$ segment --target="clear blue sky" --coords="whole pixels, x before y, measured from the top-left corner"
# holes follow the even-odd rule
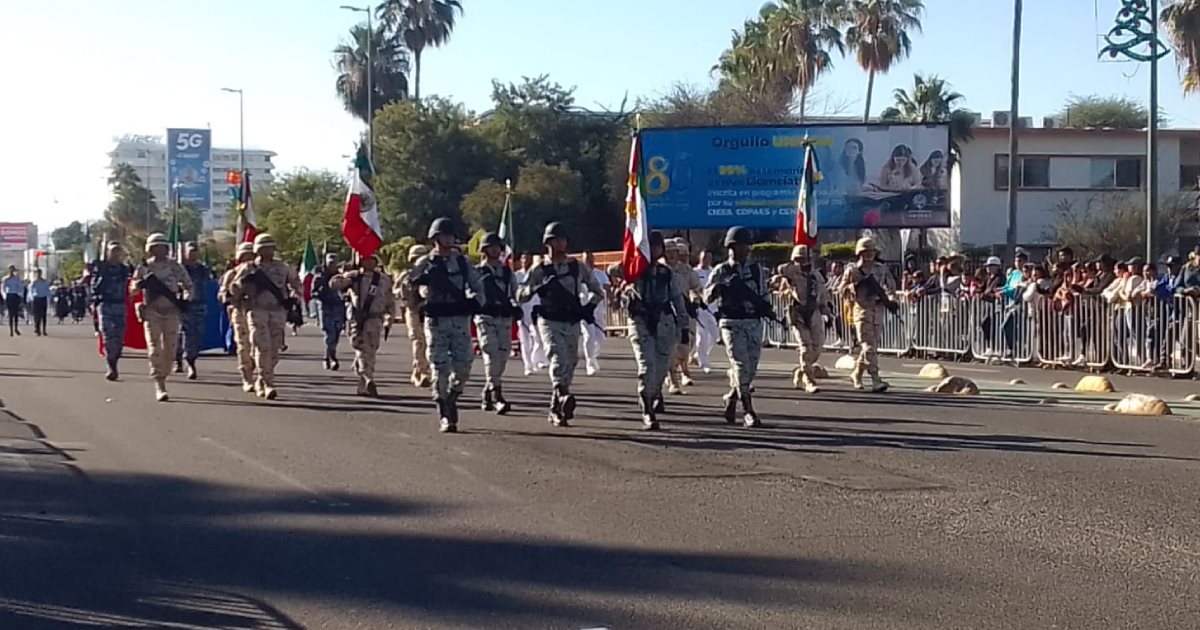
[[[1,220],[34,220],[45,230],[79,218],[99,217],[109,197],[103,181],[112,136],[128,133],[161,134],[167,126],[211,126],[218,146],[237,145],[237,97],[218,90],[224,86],[246,89],[246,144],[276,151],[283,170],[301,167],[343,169],[359,128],[336,99],[330,51],[358,17],[337,8],[344,0],[208,0],[201,2],[134,0],[0,1],[0,86],[0,169],[7,184]],[[462,0],[466,11],[448,46],[425,54],[423,93],[449,96],[478,111],[489,108],[490,80],[514,81],[544,73],[563,84],[577,86],[578,103],[584,107],[617,106],[624,97],[654,97],[677,81],[702,86],[712,82],[708,71],[743,20],[757,12],[760,0]],[[1021,113],[1037,117],[1053,113],[1070,94],[1124,94],[1144,101],[1148,69],[1135,64],[1097,62],[1098,32],[1108,30],[1119,0],[1049,0],[1026,3]],[[1007,0],[926,0],[925,33],[914,36],[914,56],[877,81],[873,111],[886,106],[893,88],[910,84],[912,72],[940,74],[967,97],[966,107],[985,113],[1007,108],[1011,3]],[[1200,127],[1200,97],[1182,97],[1173,58],[1161,63],[1161,101],[1174,127]],[[846,114],[861,114],[866,78],[849,58],[820,82],[819,94],[846,105]]]

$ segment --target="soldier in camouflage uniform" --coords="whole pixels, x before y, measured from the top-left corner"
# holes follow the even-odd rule
[[[688,362],[696,332],[696,320],[691,317],[691,313],[698,313],[698,305],[702,300],[702,286],[696,271],[689,265],[690,249],[682,238],[676,238],[666,245],[664,261],[671,270],[679,287],[689,314],[687,325],[679,330],[679,340],[672,356],[668,376],[669,380],[668,391],[672,394],[685,394],[683,387],[694,384],[689,373]]]
[[[245,393],[255,392],[254,362],[251,339],[249,331],[249,316],[245,296],[238,297],[232,296],[232,280],[239,266],[254,260],[253,244],[249,243],[239,243],[236,249],[236,265],[228,269],[221,278],[218,293],[218,300],[225,305],[232,330],[238,365]]]
[[[631,283],[625,285],[623,293],[627,302],[632,325],[630,339],[638,369],[638,389],[643,425],[646,430],[659,430],[658,414],[662,413],[661,404],[663,383],[677,347],[681,330],[686,330],[688,317],[676,274],[660,260],[664,246],[663,235],[653,231],[649,236],[652,264]]]
[[[126,329],[127,298],[129,279],[133,271],[132,267],[125,262],[125,251],[118,241],[112,241],[107,244],[106,258],[95,262],[91,288],[91,294],[97,310],[99,332],[102,338],[107,368],[106,380],[114,381],[118,379],[118,362],[121,357]]]
[[[255,365],[255,394],[271,401],[278,396],[274,386],[275,369],[280,351],[284,348],[287,311],[292,300],[302,293],[303,289],[295,269],[285,263],[274,258],[276,246],[275,240],[268,233],[259,233],[254,240],[255,260],[240,265],[231,281],[231,294],[235,300],[246,300],[249,313],[249,328]]]
[[[160,233],[150,234],[146,242],[146,250],[149,256],[134,272],[130,281],[131,295],[144,294],[144,300],[136,309],[137,316],[144,326],[151,375],[154,381],[156,401],[163,402],[169,400],[165,384],[175,355],[179,338],[181,319],[192,296],[192,282],[186,270],[178,263],[169,257],[170,244],[166,236]]]
[[[476,270],[464,256],[456,250],[453,225],[449,218],[439,218],[432,223],[428,235],[434,247],[429,254],[417,260],[411,271],[409,283],[419,288],[424,297],[425,311],[424,328],[432,374],[434,400],[437,404],[440,418],[440,430],[445,433],[457,432],[458,416],[457,402],[469,377],[474,357],[470,335],[470,317],[482,307],[483,290]]]
[[[376,357],[381,341],[384,319],[394,312],[395,306],[391,278],[378,268],[379,258],[375,254],[360,259],[361,270],[355,270],[334,277],[330,282],[330,287],[336,291],[348,290],[351,303],[351,317],[349,324],[352,346],[355,351],[355,370],[358,376],[358,394],[378,398],[378,391],[374,376]]]
[[[597,304],[603,299],[603,289],[595,279],[594,274],[578,261],[567,256],[568,241],[565,226],[555,221],[546,226],[543,238],[548,253],[541,264],[532,268],[518,292],[518,299],[524,303],[537,295],[540,299],[538,328],[549,358],[552,392],[549,419],[554,426],[567,427],[574,416],[576,401],[570,389],[578,359],[581,321],[591,320]],[[581,304],[579,296],[586,293],[591,296],[587,304]]]
[[[191,280],[193,299],[183,317],[180,342],[177,346],[175,357],[175,372],[183,372],[183,364],[186,360],[187,379],[194,381],[197,377],[196,362],[204,339],[207,315],[206,299],[209,283],[213,278],[213,271],[199,260],[199,250],[195,242],[188,242],[185,247],[185,259],[183,266]]]
[[[522,311],[516,304],[516,284],[513,271],[499,259],[506,245],[497,233],[486,233],[481,242],[481,249],[485,260],[477,267],[485,299],[481,312],[474,317],[484,366],[485,382],[482,405],[483,411],[495,411],[501,415],[507,414],[511,407],[503,395],[502,380],[507,362],[512,350],[512,336],[513,318]]]
[[[799,343],[799,365],[793,373],[793,383],[796,388],[802,388],[809,393],[818,393],[819,389],[815,382],[813,367],[818,360],[825,342],[825,319],[830,315],[828,290],[824,279],[811,263],[809,248],[803,245],[793,247],[792,260],[777,267],[771,281],[772,289],[781,295],[788,303],[787,320],[789,327]]]
[[[763,334],[763,318],[772,316],[769,309],[767,279],[759,263],[749,262],[749,251],[752,240],[749,229],[736,225],[728,230],[724,243],[729,252],[728,259],[713,269],[705,298],[710,303],[720,301],[718,312],[719,326],[730,364],[730,392],[723,397],[725,418],[728,423],[735,423],[737,403],[741,401],[744,413],[743,422],[747,428],[762,426],[752,403],[753,381],[756,375],[761,355]]]
[[[425,245],[415,245],[409,248],[408,256],[409,270],[402,271],[395,280],[395,297],[398,304],[398,315],[401,322],[405,323],[412,350],[412,373],[410,379],[414,387],[421,389],[430,387],[432,383],[424,326],[424,309],[423,300],[418,289],[410,283],[411,266],[430,253]]]
[[[865,371],[872,380],[871,392],[885,392],[890,385],[879,376],[878,355],[878,346],[882,337],[888,309],[896,308],[889,295],[893,282],[886,266],[876,260],[877,251],[874,239],[862,238],[856,243],[855,252],[858,257],[857,264],[848,266],[844,274],[843,290],[848,300],[854,301],[851,315],[854,328],[860,347],[858,359],[851,376],[853,386],[857,389],[864,389],[862,377]]]
[[[333,288],[330,282],[338,275],[337,262],[337,254],[326,254],[324,265],[314,278],[311,294],[319,301],[320,320],[325,342],[324,369],[336,371],[341,367],[337,357],[337,347],[346,325],[346,312],[344,291]]]

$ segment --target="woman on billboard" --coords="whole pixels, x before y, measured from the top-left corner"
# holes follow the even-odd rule
[[[907,145],[901,144],[894,148],[889,159],[884,165],[881,171],[877,182],[871,185],[876,191],[904,192],[922,188],[921,174],[913,159],[912,151]]]
[[[856,194],[862,190],[866,181],[865,161],[862,155],[863,151],[863,142],[857,138],[850,138],[844,143],[843,152],[839,158],[839,163],[843,176],[841,182],[847,194]]]
[[[945,158],[942,150],[934,150],[923,164],[920,169],[922,188],[939,190],[947,187]]]

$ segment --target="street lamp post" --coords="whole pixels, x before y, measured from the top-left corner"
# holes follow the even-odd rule
[[[236,93],[239,97],[239,141],[240,169],[244,174],[246,168],[245,163],[244,132],[244,93],[242,89],[226,88],[221,88],[223,92]]]
[[[367,18],[367,39],[366,43],[367,69],[367,121],[368,131],[367,154],[369,160],[373,159],[373,43],[373,33],[371,17],[371,6],[359,7],[348,5],[341,5],[341,9],[357,12],[365,13]]]
[[[1021,181],[1022,163],[1019,156],[1019,124],[1020,50],[1023,4],[1022,0],[1014,0],[1010,95],[1009,129],[1008,184],[1007,199],[1006,244],[1009,256],[1015,256],[1017,244],[1018,200],[1018,191]]]

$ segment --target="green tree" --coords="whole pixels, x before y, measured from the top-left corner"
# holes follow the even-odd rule
[[[283,175],[255,195],[255,207],[260,221],[278,242],[278,254],[287,261],[299,261],[303,254],[306,239],[311,237],[318,251],[327,247],[329,251],[345,256],[350,254],[339,231],[344,209],[346,185],[342,178],[328,171],[312,171],[300,169]]]
[[[522,166],[513,189],[512,204],[514,247],[517,251],[539,252],[542,247],[541,238],[545,225],[553,220],[565,222],[572,226],[571,240],[573,249],[608,249],[620,235],[594,234],[588,228],[589,222],[583,221],[581,209],[585,207],[584,178],[578,173],[563,165],[552,166],[541,163],[531,163]],[[472,192],[463,198],[461,206],[463,219],[473,232],[497,231],[505,202],[506,190],[504,183],[489,179],[480,182]]]
[[[1045,236],[1060,245],[1070,246],[1081,259],[1088,259],[1108,254],[1121,259],[1143,254],[1145,250],[1146,200],[1143,195],[1130,194],[1115,197],[1110,195],[1092,197],[1083,204],[1064,199],[1053,208],[1056,218]],[[1178,236],[1182,234],[1195,233],[1196,227],[1195,213],[1196,194],[1181,193],[1161,199],[1156,215],[1155,234]],[[1178,241],[1159,244],[1165,249],[1178,247]]]
[[[1185,94],[1200,90],[1200,0],[1176,0],[1162,10],[1161,18],[1171,40],[1182,76],[1182,83]]]
[[[719,75],[719,87],[724,91],[743,95],[750,101],[767,103],[777,108],[788,108],[792,100],[794,86],[793,81],[797,71],[793,57],[781,54],[778,47],[773,46],[768,28],[768,20],[778,7],[772,3],[767,3],[761,9],[757,18],[745,21],[742,29],[734,31],[729,48],[723,52],[712,70]]]
[[[385,32],[382,26],[370,33],[365,23],[351,27],[349,40],[344,42],[334,49],[334,63],[338,73],[335,86],[338,95],[342,100],[346,110],[365,122],[370,114],[369,107],[377,111],[390,103],[407,97],[409,64],[407,51]],[[368,107],[367,66],[371,66],[371,103]],[[368,39],[370,39],[371,56],[368,64]]]
[[[769,44],[790,74],[789,87],[800,95],[800,122],[805,120],[809,92],[820,76],[833,68],[832,52],[836,51],[843,56],[846,50],[840,27],[844,17],[844,9],[841,0],[783,0],[777,5],[768,5],[766,22]]]
[[[964,98],[961,94],[951,91],[949,84],[936,75],[925,77],[918,73],[914,75],[913,87],[909,90],[898,88],[893,91],[895,104],[881,112],[880,119],[887,122],[950,123],[951,149],[956,156],[961,156],[961,145],[972,139],[973,116],[970,112],[957,106]]]
[[[1064,126],[1072,128],[1098,128],[1143,129],[1148,125],[1148,109],[1136,101],[1125,97],[1115,96],[1103,97],[1096,95],[1079,96],[1073,95],[1066,102],[1058,115]],[[1160,113],[1159,118],[1160,124],[1165,124],[1166,120]]]
[[[142,183],[135,169],[126,162],[115,165],[107,181],[113,193],[113,198],[105,212],[105,219],[127,236],[143,236],[156,231],[162,231],[165,226],[153,195]]]
[[[922,0],[850,0],[845,10],[849,25],[845,35],[845,43],[853,51],[860,66],[868,75],[864,121],[869,123],[875,74],[886,74],[894,64],[908,57],[911,51],[911,39],[908,32],[921,30],[921,17],[924,7]]]
[[[385,0],[378,7],[377,12],[381,20],[395,42],[412,52],[414,61],[413,90],[415,99],[420,100],[421,64],[423,51],[430,47],[438,47],[447,42],[455,26],[455,13],[462,14],[463,9],[460,0]]]
[[[67,250],[76,247],[81,247],[88,242],[88,237],[85,225],[78,221],[73,221],[66,226],[55,229],[51,233],[51,240],[56,250]]]
[[[78,249],[71,249],[63,254],[59,260],[58,265],[58,276],[66,282],[70,283],[82,277],[85,264],[83,260],[82,252]]]

